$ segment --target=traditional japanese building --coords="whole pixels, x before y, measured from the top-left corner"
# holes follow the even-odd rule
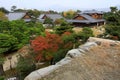
[[[40,22],[44,23],[44,21],[46,18],[50,18],[54,23],[55,20],[63,18],[60,14],[41,14],[38,19]]]
[[[27,22],[31,21],[31,17],[30,14],[29,16],[27,12],[12,12],[7,15],[9,21],[16,20],[25,20],[23,21]]]
[[[85,11],[77,14],[73,19],[69,20],[67,20],[68,22],[75,26],[82,27],[84,27],[91,26],[91,27],[103,25],[105,24],[105,19],[103,19],[103,12],[94,10],[90,11]]]

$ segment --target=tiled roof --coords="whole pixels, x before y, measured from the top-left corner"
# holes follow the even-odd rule
[[[22,18],[22,16],[23,18],[26,13],[24,12],[12,12],[14,13],[10,13],[6,16],[9,18],[7,19],[11,21],[14,20],[18,20]]]
[[[45,15],[54,21],[57,19],[59,19],[63,18],[61,15],[57,14],[41,14],[38,19],[41,20],[43,17]]]
[[[79,14],[82,16],[88,20],[88,21],[92,22],[96,22],[96,20],[90,16],[86,14]]]
[[[63,18],[61,15],[57,14],[48,14],[45,16],[47,16],[52,19],[53,19],[54,22],[56,19],[60,19]]]
[[[90,14],[94,13],[103,14],[103,12],[102,11],[92,10],[87,10],[82,12],[83,13]]]
[[[73,19],[71,20],[67,20],[67,22],[73,22],[84,23],[88,23],[86,24],[91,23],[93,23],[105,21],[104,19],[95,19],[88,15],[84,13],[81,13],[77,14],[85,18],[87,20],[77,20]]]
[[[42,19],[43,18],[45,14],[41,14],[38,18],[38,19]]]
[[[89,25],[90,21],[86,20],[75,20],[71,19],[73,20],[67,20],[67,22],[72,23],[72,22],[83,23],[88,23]]]

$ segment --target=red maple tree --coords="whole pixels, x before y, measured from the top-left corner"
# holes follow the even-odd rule
[[[53,57],[53,53],[54,53],[58,50],[60,45],[62,44],[62,40],[60,36],[56,34],[52,34],[48,32],[46,32],[46,36],[45,37],[41,36],[39,36],[33,40],[31,41],[31,45],[36,54],[37,54],[36,59],[38,60],[42,60],[43,57],[45,60],[51,59]]]

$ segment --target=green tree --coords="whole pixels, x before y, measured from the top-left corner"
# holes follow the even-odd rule
[[[116,8],[118,7],[110,7],[110,9],[112,13],[116,13],[118,9]]]
[[[40,13],[40,11],[36,9],[32,10],[27,10],[29,15],[34,17],[37,18],[39,17]]]
[[[114,40],[114,37],[112,36],[115,36],[120,40],[120,26],[118,25],[106,25],[105,30],[105,35],[112,35],[108,38],[112,38],[113,37]]]
[[[17,7],[14,5],[11,7],[11,11],[13,11],[14,12]]]
[[[49,26],[53,25],[53,20],[49,18],[46,18],[44,22],[45,24],[49,24],[47,25]]]
[[[82,11],[80,10],[75,11],[78,13],[79,13]]]
[[[62,17],[61,19],[56,19],[54,22],[54,24],[61,24],[65,21]]]
[[[82,31],[77,34],[79,35],[76,35],[80,38],[78,39],[82,39],[83,42],[87,42],[86,41],[89,37],[93,37],[94,35],[93,36],[93,31],[90,29],[92,28],[84,27]]]
[[[68,19],[72,19],[76,14],[76,11],[70,10],[67,11],[62,13],[63,16]]]
[[[20,9],[15,9],[14,12],[27,12],[27,10],[23,9],[18,8]]]
[[[112,12],[105,13],[104,16],[105,20],[106,18],[107,24],[105,27],[105,33],[104,34],[105,38],[116,39],[116,40],[120,40],[120,10],[117,9],[117,7],[110,7],[111,11]],[[107,35],[107,36],[106,37],[106,35]],[[108,35],[109,35],[109,36],[108,37]]]
[[[54,28],[55,32],[56,33],[60,35],[64,33],[65,32],[73,32],[72,28],[74,28],[72,26],[65,24],[67,23],[62,23],[61,26],[57,26]]]
[[[107,23],[107,24],[116,25],[120,25],[120,10],[118,11],[116,7],[111,7],[111,12],[104,13],[104,18],[106,19]]]
[[[6,34],[0,33],[0,54],[10,51],[13,51],[17,49],[17,45],[15,44],[18,44],[17,40],[18,39],[14,37],[14,36]]]
[[[10,12],[9,11],[3,7],[0,7],[0,11],[6,14]]]
[[[15,49],[16,50],[22,47],[27,44],[29,44],[31,37],[31,36],[35,35],[33,36],[41,35],[43,34],[45,30],[41,23],[25,23],[25,22],[21,20],[18,20],[14,21],[0,21],[0,28],[1,38],[0,36],[1,40],[3,38],[7,39],[3,41],[8,43],[5,43],[7,44],[1,42],[2,45],[0,45],[1,46],[6,45],[7,45],[7,48],[4,48],[4,51],[2,48],[1,52],[1,54],[3,50],[3,52],[12,51]],[[12,37],[13,39],[13,43],[11,43],[12,41]],[[11,42],[9,41],[10,39],[11,41]],[[8,45],[9,43],[9,47]]]
[[[10,26],[10,22],[8,21],[0,21],[0,33],[3,33],[7,34],[5,33],[9,34],[11,27]]]
[[[56,63],[65,57],[67,52],[68,52],[69,49],[62,49],[64,48],[60,49],[55,53],[57,54],[54,54],[53,58],[54,56],[52,64],[55,64]]]

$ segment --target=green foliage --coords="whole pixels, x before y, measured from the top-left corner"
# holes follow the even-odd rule
[[[57,51],[56,54],[54,54],[53,58],[54,56],[53,60],[53,63],[55,63],[59,61],[65,57],[67,52],[69,49],[61,49]]]
[[[119,10],[115,7],[110,7],[111,11],[111,12],[106,13],[105,12],[104,17],[107,21],[107,25],[105,27],[105,34],[104,32],[105,36],[105,38],[108,38],[120,40],[120,10]],[[108,36],[105,35],[110,35]]]
[[[74,28],[72,26],[68,25],[66,26],[57,26],[54,28],[55,32],[56,33],[60,35],[64,33],[65,32],[73,32],[72,28]]]
[[[120,26],[118,25],[107,25],[105,28],[105,35],[117,36],[120,41]]]
[[[0,76],[0,80],[4,80],[4,76]]]
[[[69,34],[71,35],[66,35],[62,36],[62,39],[64,43],[67,43],[71,41],[71,42],[75,43],[76,41],[76,34],[74,33]]]
[[[0,11],[6,14],[7,13],[9,13],[9,11],[3,7],[0,7]]]
[[[89,34],[93,36],[93,31],[90,29],[92,28],[84,27],[82,31],[84,33]]]
[[[111,7],[111,12],[104,13],[104,17],[106,20],[108,24],[115,25],[120,25],[120,10],[118,11],[116,7]]]
[[[44,22],[46,24],[50,24],[48,25],[53,24],[53,20],[49,18],[46,18]]]
[[[90,37],[94,36],[93,33],[94,32],[90,29],[92,28],[84,27],[81,33],[80,31],[77,36],[81,39],[82,39],[83,42],[87,42],[85,41]]]
[[[16,50],[27,44],[29,44],[29,43],[31,36],[35,35],[33,36],[35,36],[43,34],[44,30],[45,30],[42,25],[41,23],[31,23],[33,22],[29,23],[25,23],[25,22],[21,20],[18,20],[14,21],[0,21],[0,36],[1,40],[2,40],[4,41],[0,42],[2,45],[0,45],[2,48],[3,49],[0,49],[1,54],[2,52],[6,52]],[[5,40],[2,39],[5,38]],[[5,46],[5,47],[2,46],[6,45]]]
[[[117,7],[112,7],[114,6],[110,7],[112,13],[114,13],[118,10]]]
[[[67,11],[62,13],[62,14],[65,18],[70,19],[74,18],[75,14],[76,16],[76,11],[70,10]]]
[[[40,13],[40,11],[36,9],[32,10],[29,10],[27,11],[29,15],[34,17],[35,19],[39,17]]]
[[[36,67],[32,59],[30,58],[25,58],[21,56],[20,56],[18,60],[17,67],[16,66],[17,72],[18,72],[20,76],[20,80],[23,80],[28,74],[36,69]]]
[[[13,51],[17,49],[17,45],[15,45],[19,43],[18,42],[17,38],[14,37],[14,36],[6,34],[2,34],[1,32],[0,37],[0,54],[3,53],[10,51]]]
[[[11,11],[13,11],[13,13],[16,9],[18,7],[14,5],[12,6],[11,7]]]
[[[56,19],[54,22],[54,24],[60,24],[60,25],[64,23],[66,23],[65,19],[61,18],[62,19]]]

